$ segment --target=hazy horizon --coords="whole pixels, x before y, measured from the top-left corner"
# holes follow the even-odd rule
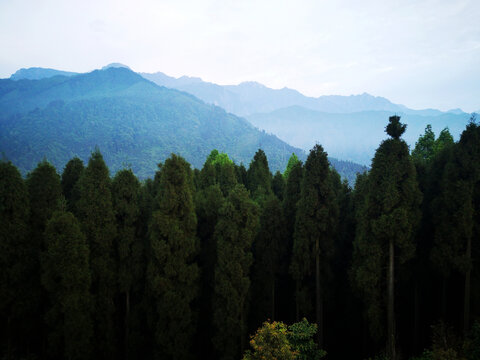
[[[480,3],[473,1],[409,1],[398,3],[371,1],[359,3],[352,1],[301,1],[293,3],[273,1],[255,2],[251,1],[239,2],[210,0],[201,2],[185,1],[93,1],[75,2],[52,0],[33,1],[22,0],[14,2],[0,2],[0,46],[5,49],[0,56],[0,78],[6,78],[20,68],[43,67],[67,71],[88,72],[112,62],[120,62],[139,72],[161,72],[174,77],[186,76],[199,77],[206,81],[223,85],[254,81],[276,89],[287,87],[308,96],[368,94],[383,97],[413,109],[436,108],[444,111],[455,108],[470,112],[480,110],[480,29],[478,22]]]

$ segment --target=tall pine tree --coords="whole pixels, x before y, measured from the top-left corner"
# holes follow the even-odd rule
[[[93,327],[91,315],[91,298],[90,294],[91,276],[89,265],[89,251],[85,237],[81,231],[78,220],[70,212],[56,211],[47,224],[45,232],[45,241],[46,247],[42,257],[42,283],[48,295],[48,306],[45,317],[48,328],[48,354],[50,358],[79,359],[91,359],[91,342]]]
[[[67,202],[67,209],[72,212],[74,211],[77,202],[79,197],[79,191],[76,185],[78,181],[83,173],[84,169],[84,165],[82,160],[77,157],[75,157],[70,160],[67,163],[62,174],[61,182],[63,194]]]
[[[306,162],[304,176],[301,188],[301,197],[298,204],[295,227],[291,272],[298,285],[297,290],[297,307],[300,302],[301,293],[306,293],[306,278],[313,276],[315,292],[315,317],[318,328],[317,341],[319,347],[323,348],[323,306],[325,278],[329,268],[329,263],[333,254],[333,242],[338,221],[338,206],[331,182],[329,164],[326,153],[318,143],[310,152]]]
[[[387,352],[390,359],[396,360],[395,308],[394,304],[395,294],[395,259],[402,263],[411,258],[415,251],[414,237],[416,228],[419,222],[421,214],[419,208],[422,196],[418,188],[415,167],[409,155],[408,146],[400,137],[407,126],[400,123],[400,116],[391,116],[385,132],[392,137],[382,142],[375,154],[368,179],[366,199],[363,210],[364,216],[360,217],[355,245],[355,261],[357,265],[354,271],[354,278],[359,285],[364,284],[374,289],[379,289],[386,284],[385,293],[387,308]],[[376,304],[381,304],[378,293],[372,292],[376,297],[364,299],[367,305],[370,301]],[[370,315],[378,316],[377,311]],[[382,275],[382,268],[386,270]]]
[[[130,336],[132,319],[131,320],[132,306],[136,308],[141,300],[140,295],[142,291],[141,282],[144,275],[144,268],[143,264],[145,260],[143,256],[144,248],[143,243],[138,237],[138,233],[137,229],[140,215],[139,203],[140,183],[131,170],[121,170],[115,176],[112,182],[112,197],[113,207],[115,214],[117,227],[116,252],[116,259],[118,263],[118,286],[123,298],[121,302],[122,306],[123,330],[124,355],[127,360],[131,354],[135,353]],[[135,294],[132,294],[132,290],[135,290]]]
[[[249,273],[253,260],[251,248],[258,226],[258,207],[249,197],[247,190],[241,185],[237,185],[231,191],[220,211],[220,217],[215,229],[215,237],[217,245],[217,260],[215,271],[214,305],[213,319],[216,330],[213,340],[218,358],[228,360],[238,359],[245,347],[247,310],[248,306],[247,300],[250,284]]]
[[[114,301],[118,288],[116,279],[117,275],[114,258],[115,247],[114,242],[116,235],[115,215],[113,210],[111,192],[111,183],[108,169],[98,148],[91,155],[88,165],[78,183],[80,197],[76,207],[76,215],[80,221],[82,230],[86,237],[90,250],[90,265],[92,277],[92,293],[94,300],[93,308],[94,338],[93,351],[99,359],[111,359],[116,358],[117,350],[117,334],[115,320],[115,306]]]
[[[1,345],[7,354],[19,357],[26,354],[28,341],[24,336],[30,313],[27,303],[29,292],[28,280],[30,276],[29,263],[33,254],[31,248],[28,234],[29,204],[28,190],[17,168],[10,162],[0,160],[0,298],[0,318],[3,325],[0,330]]]
[[[156,358],[185,359],[191,357],[191,346],[195,323],[195,314],[192,303],[197,298],[199,269],[194,260],[198,250],[196,235],[196,228],[197,222],[193,200],[193,178],[190,166],[184,159],[179,156],[172,154],[161,167],[158,192],[155,203],[155,209],[150,224],[150,248],[151,256],[147,271],[149,290],[154,300],[156,309],[155,318],[155,346],[154,353]]]

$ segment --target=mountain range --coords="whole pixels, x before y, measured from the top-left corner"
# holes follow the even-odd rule
[[[208,103],[215,104],[236,115],[244,117],[258,128],[274,134],[290,144],[308,151],[315,143],[321,143],[332,157],[347,160],[369,166],[378,145],[386,136],[384,129],[389,117],[394,114],[401,116],[403,122],[407,124],[407,130],[404,138],[412,148],[427,124],[431,124],[437,135],[446,126],[457,140],[471,116],[460,109],[454,109],[444,112],[434,109],[415,110],[399,104],[395,104],[385,98],[364,93],[360,95],[342,96],[336,95],[322,96],[315,98],[306,96],[295,90],[286,88],[280,89],[272,89],[255,82],[245,82],[238,85],[219,85],[203,81],[199,78],[184,76],[176,79],[158,71],[157,73],[140,73],[146,78],[160,85],[181,90],[192,94]]]
[[[305,153],[316,143],[322,144],[330,156],[330,160],[343,176],[353,180],[356,172],[365,169],[355,163],[368,166],[376,148],[385,137],[384,128],[389,116],[397,113],[408,126],[404,137],[411,147],[427,125],[431,123],[436,134],[446,126],[457,139],[470,117],[459,108],[444,112],[434,109],[415,110],[390,102],[387,98],[373,96],[365,93],[360,95],[308,97],[293,89],[272,89],[255,82],[245,82],[238,85],[220,85],[203,81],[199,78],[185,76],[174,78],[161,73],[135,73],[125,65],[114,63],[92,72],[84,74],[39,68],[21,69],[7,79],[0,80],[0,116],[11,120],[2,120],[3,138],[7,140],[24,136],[33,117],[53,126],[52,119],[59,116],[74,117],[80,122],[85,118],[93,119],[95,113],[97,126],[105,128],[91,132],[86,131],[88,145],[81,148],[79,136],[76,140],[82,151],[72,150],[69,156],[74,153],[86,158],[93,143],[108,151],[107,158],[112,155],[113,171],[130,162],[140,176],[148,176],[153,173],[156,163],[164,159],[171,152],[178,152],[196,167],[201,167],[207,153],[214,148],[227,152],[235,161],[248,163],[258,147],[265,149],[273,170],[283,170],[286,160],[292,151],[298,153],[300,158],[305,159]],[[125,150],[115,152],[111,144],[129,144],[130,139],[119,136],[117,127],[124,128],[127,119],[136,119],[124,132],[138,138],[139,123],[150,131],[140,140],[153,149],[146,153],[155,153],[156,159],[149,162],[144,160],[145,155],[134,154]],[[41,154],[51,158],[45,143],[35,154],[29,164],[20,166],[28,172]],[[216,119],[218,126],[215,130],[208,122],[211,117]],[[14,148],[2,147],[5,154],[11,154]],[[157,134],[161,146],[151,138]],[[191,150],[194,143],[200,151]],[[118,114],[115,119],[108,112]],[[24,123],[23,131],[17,130]],[[73,128],[81,126],[77,122]],[[238,135],[238,141],[232,141]]]
[[[159,86],[124,67],[108,66],[103,69],[83,74],[63,75],[46,71],[43,75],[35,69],[38,79],[33,80],[25,78],[0,79],[0,153],[17,165],[24,174],[31,170],[45,157],[61,171],[66,162],[76,155],[85,161],[96,146],[100,148],[109,167],[114,172],[124,167],[130,167],[141,178],[152,177],[157,168],[157,164],[163,161],[172,153],[177,153],[185,157],[193,166],[200,168],[213,148],[226,152],[235,162],[248,164],[259,147],[267,154],[271,170],[284,170],[290,154],[296,153],[299,158],[305,160],[305,151],[293,147],[273,135],[257,129],[244,119],[226,112],[222,108],[208,104],[187,93]],[[332,159],[332,164],[352,180],[356,171],[362,171],[361,166]]]

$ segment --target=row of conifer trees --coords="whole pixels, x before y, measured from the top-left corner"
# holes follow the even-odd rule
[[[99,150],[93,152],[86,167],[78,157],[68,161],[61,176],[46,159],[23,179],[13,163],[0,161],[0,284],[1,350],[4,358],[129,359],[239,359],[248,346],[248,338],[266,319],[279,320],[290,324],[304,317],[318,324],[316,342],[332,358],[364,358],[383,352],[391,359],[420,354],[425,347],[466,357],[474,351],[476,341],[480,341],[480,327],[471,326],[480,315],[480,273],[477,265],[480,251],[480,127],[473,119],[456,143],[446,129],[436,138],[429,126],[411,154],[401,135],[406,129],[394,115],[385,129],[390,137],[379,145],[369,173],[359,174],[353,190],[329,164],[325,150],[316,144],[304,164],[293,154],[284,173],[271,174],[264,151],[258,150],[248,168],[231,161],[226,154],[213,150],[201,170],[193,169],[182,157],[173,154],[160,165],[154,178],[140,182],[129,169],[121,170],[112,178]]]

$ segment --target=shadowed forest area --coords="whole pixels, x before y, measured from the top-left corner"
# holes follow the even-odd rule
[[[112,177],[99,149],[94,150],[86,166],[78,157],[70,160],[61,174],[45,159],[23,179],[16,165],[6,160],[0,161],[0,348],[2,359],[321,359],[480,359],[480,127],[474,115],[456,143],[447,128],[436,136],[428,125],[411,152],[401,135],[406,131],[398,116],[391,116],[385,130],[390,137],[379,145],[369,171],[359,175],[353,188],[335,172],[321,144],[312,148],[304,164],[293,154],[284,172],[271,173],[265,152],[258,150],[247,168],[234,163],[227,154],[212,150],[201,169],[193,169],[187,161],[174,153],[160,165],[153,179],[139,181],[131,169],[120,170]]]

